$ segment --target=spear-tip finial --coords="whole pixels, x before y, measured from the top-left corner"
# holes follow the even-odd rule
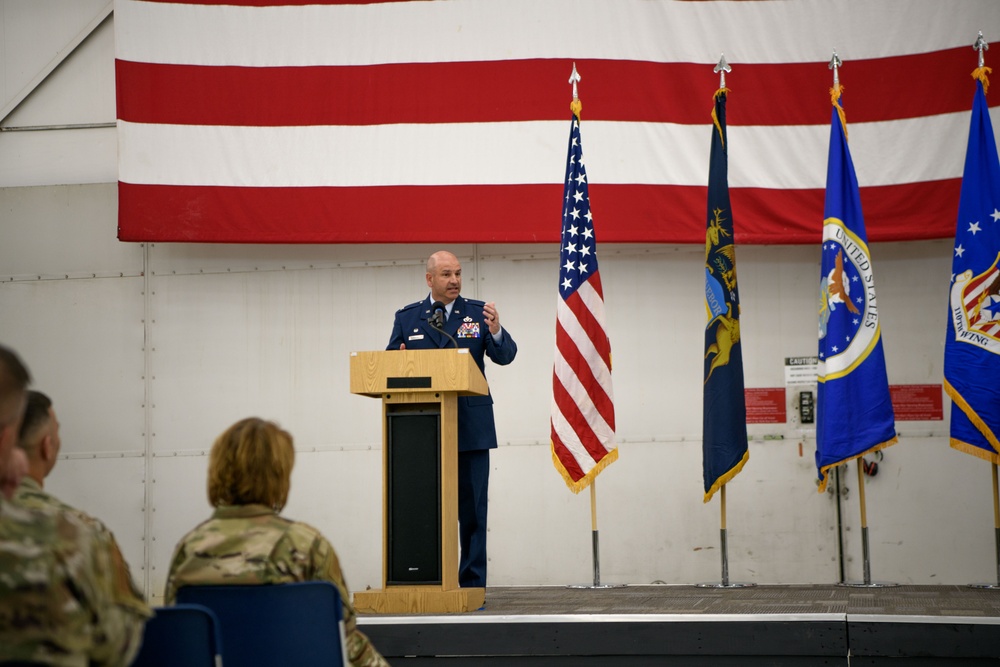
[[[836,49],[834,48],[832,57],[829,64],[829,69],[833,69],[833,82],[835,88],[839,86],[839,68],[844,64],[838,55]]]
[[[984,37],[982,31],[978,31],[978,36],[973,46],[974,49],[978,51],[978,67],[982,69],[985,65],[984,58],[984,52],[989,49],[989,44]]]
[[[577,85],[581,78],[576,68],[575,62],[574,61],[572,72],[568,82],[573,85],[572,86],[573,99],[570,105],[571,111],[578,121],[582,110],[582,104],[579,99]]]
[[[713,72],[720,74],[720,90],[725,89],[726,85],[725,78],[726,73],[732,71],[731,67],[727,62],[723,53],[720,57],[720,59],[716,66],[714,67]]]
[[[577,84],[581,81],[581,77],[578,72],[574,61],[572,72],[570,77],[568,81],[572,85],[572,89],[573,99],[575,100],[579,99],[578,96],[578,91]]]

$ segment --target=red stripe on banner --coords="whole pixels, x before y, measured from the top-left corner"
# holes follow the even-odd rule
[[[150,64],[116,60],[118,119],[139,123],[254,126],[367,125],[405,123],[503,122],[565,119],[569,103],[565,84],[567,59],[470,62],[414,63],[356,66],[278,67],[270,68]],[[968,48],[853,62],[841,75],[845,90],[843,102],[850,123],[891,120],[967,111],[972,91]],[[689,100],[711,100],[719,80],[707,64],[584,59],[576,64],[588,77],[582,117],[593,120],[706,124],[711,105],[693,104]],[[791,63],[736,65],[727,82],[735,95],[728,111],[728,125],[813,125],[828,122],[830,106],[827,63]],[[898,72],[922,72],[922,80],[933,87],[933,94],[914,95],[911,79]]]
[[[614,429],[614,407],[613,402],[596,378],[589,359],[584,356],[574,342],[566,332],[561,322],[557,320],[556,335],[556,343],[557,347],[570,370],[575,374],[585,389],[602,419]]]
[[[595,463],[600,461],[607,455],[608,451],[594,432],[576,403],[556,376],[553,383],[553,399],[559,411],[577,436],[590,457]]]
[[[562,203],[562,184],[507,185],[259,188],[119,184],[119,239],[125,241],[269,243],[558,243],[560,239],[559,215]],[[591,184],[592,196],[600,203],[601,241],[613,243],[704,243],[707,187],[695,186]],[[961,179],[864,188],[860,189],[869,241],[898,241],[953,237]],[[822,236],[824,190],[730,189],[737,243],[760,244],[818,243]]]

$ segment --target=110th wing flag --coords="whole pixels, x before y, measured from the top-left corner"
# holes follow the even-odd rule
[[[995,463],[1000,462],[1000,316],[1000,163],[990,117],[985,97],[987,89],[986,68],[981,67],[972,74],[977,78],[957,221],[950,293],[948,332],[945,345],[944,386],[952,401],[950,437],[952,447]]]

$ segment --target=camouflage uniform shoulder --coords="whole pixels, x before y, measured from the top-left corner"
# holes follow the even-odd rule
[[[128,664],[138,648],[144,620],[151,613],[141,598],[132,598],[130,589],[122,599],[116,586],[119,582],[114,555],[93,528],[72,512],[26,507],[0,500],[0,661],[24,661],[41,664]]]
[[[306,523],[288,520],[288,524],[285,537],[295,550],[305,553],[310,553],[315,564],[327,559],[331,559],[339,564],[336,554],[331,544],[318,529]]]

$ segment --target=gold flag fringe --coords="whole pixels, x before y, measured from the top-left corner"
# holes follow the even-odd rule
[[[550,442],[550,446],[554,465],[571,491],[576,494],[588,487],[600,472],[618,459],[618,447],[613,449],[594,466],[584,477],[575,482],[566,470],[556,453],[554,444]]]
[[[889,440],[874,446],[858,454],[829,465],[822,467],[820,471],[822,478],[818,487],[818,493],[825,492],[828,481],[830,470],[838,466],[863,457],[867,455],[886,448],[898,442],[898,437],[895,436]]]
[[[963,412],[966,416],[984,436],[994,450],[1000,453],[1000,442],[996,436],[977,413],[972,408],[960,393],[945,379],[943,384],[945,391],[951,399]],[[952,440],[952,446],[968,453],[972,453],[961,447],[955,447],[954,443],[959,441]],[[963,443],[968,447],[978,450],[984,451],[977,447]],[[995,451],[992,456],[997,456]]]
[[[733,479],[742,469],[749,459],[749,450],[744,453],[740,461],[731,469],[719,478],[704,495],[703,503],[708,503],[716,491]]]
[[[954,449],[977,457],[992,463],[995,465],[1000,465],[1000,455],[995,453],[991,453],[981,448],[959,440],[952,438],[950,440],[950,446]]]
[[[723,148],[725,148],[725,140],[721,126],[716,113],[714,104],[710,115],[712,116],[713,122],[719,133]],[[730,89],[724,87],[718,89],[715,93],[713,99],[717,99],[723,95],[727,95],[730,91]]]
[[[971,74],[972,78],[982,82],[984,91],[984,94],[988,93],[989,82],[988,75],[992,73],[992,68],[984,66],[975,69]]]
[[[845,88],[838,83],[830,89],[831,101],[832,105],[836,107],[845,136],[845,138],[849,138],[846,121],[846,115],[840,103],[840,97]]]
[[[577,98],[572,101],[570,105],[571,111],[575,117],[579,120],[581,115],[582,107],[582,102]]]

